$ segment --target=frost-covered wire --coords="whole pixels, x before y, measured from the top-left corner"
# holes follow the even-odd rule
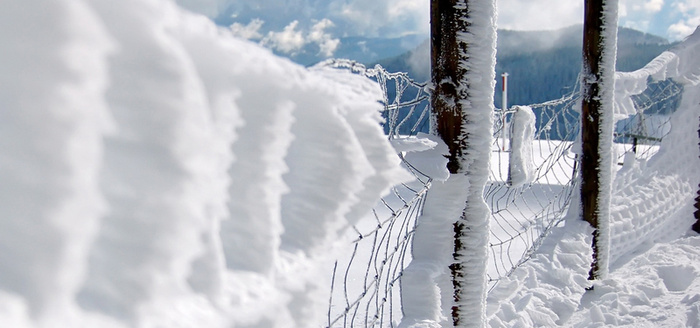
[[[578,187],[577,141],[580,124],[579,105],[579,85],[559,99],[529,106],[537,118],[532,148],[533,178],[520,186],[509,186],[508,176],[511,127],[509,123],[516,111],[512,109],[495,112],[489,181],[484,191],[484,198],[491,211],[491,229],[487,275],[490,291],[501,279],[508,276],[530,259],[553,229],[563,221]],[[410,262],[413,237],[432,179],[417,170],[400,156],[406,168],[413,173],[416,179],[413,183],[396,186],[373,211],[373,222],[354,227],[355,238],[347,251],[347,257],[336,260],[332,273],[333,281],[326,327],[395,327],[402,317],[401,282],[403,271]],[[648,159],[657,151],[659,143],[670,131],[669,116],[677,108],[683,90],[683,86],[669,79],[660,81],[648,81],[645,91],[630,97],[637,113],[618,121],[615,131],[615,145],[621,164],[624,153],[635,151],[637,159]],[[385,132],[390,139],[429,131],[430,90],[428,85],[414,82],[404,73],[389,73],[380,66],[369,68],[352,61],[333,59],[318,65],[348,70],[378,81],[384,93]]]
[[[519,186],[509,185],[510,146],[510,128],[508,124],[504,127],[502,123],[510,121],[515,111],[496,112],[492,158],[492,163],[488,183],[484,193],[484,197],[491,211],[490,259],[487,272],[490,289],[502,278],[507,276],[523,263],[527,261],[549,233],[564,217],[571,202],[576,183],[577,168],[575,154],[572,149],[578,130],[579,115],[576,108],[579,101],[575,91],[557,100],[529,106],[536,116],[536,130],[529,160],[533,161],[534,171],[527,183]],[[501,133],[505,127],[509,133]]]
[[[488,274],[491,289],[502,278],[511,274],[514,270],[527,261],[542,243],[545,237],[564,219],[578,183],[577,177],[578,171],[576,142],[580,124],[578,89],[577,85],[571,93],[559,99],[539,104],[530,105],[537,117],[536,132],[533,148],[533,160],[536,167],[534,180],[528,184],[514,188],[508,186],[508,153],[511,149],[503,147],[510,141],[496,139],[493,146],[491,175],[484,196],[492,211],[490,260]],[[623,163],[625,154],[634,153],[632,157],[641,160],[649,159],[658,151],[661,140],[671,131],[670,116],[678,107],[683,89],[682,85],[670,79],[655,81],[649,79],[644,90],[638,94],[625,96],[631,98],[636,113],[625,118],[619,118],[615,131],[615,145],[619,165]],[[496,112],[494,134],[496,138],[502,135],[503,123],[508,121],[515,111]],[[508,119],[502,120],[503,114]]]
[[[344,256],[335,261],[332,273],[331,292],[326,327],[395,327],[403,315],[400,289],[403,271],[411,260],[410,253],[416,225],[424,204],[432,179],[421,172],[399,154],[404,166],[415,178],[413,182],[395,186],[391,191],[374,209],[370,219],[362,221],[351,229],[354,239]],[[404,73],[389,73],[378,65],[373,68],[367,68],[363,65],[352,61],[332,59],[317,65],[347,70],[377,81],[384,93],[384,110],[382,114],[386,120],[384,129],[389,139],[409,136],[428,131],[429,95],[426,85],[413,81]]]

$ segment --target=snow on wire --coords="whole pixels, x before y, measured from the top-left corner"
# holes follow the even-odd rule
[[[575,85],[571,92],[559,99],[528,106],[536,118],[534,139],[530,148],[533,167],[532,177],[522,185],[512,185],[509,174],[512,122],[517,106],[505,111],[497,110],[494,114],[494,139],[489,180],[484,192],[484,197],[491,211],[490,256],[487,271],[490,292],[502,278],[508,276],[531,258],[552,230],[564,220],[578,187],[577,143],[580,123],[580,109],[579,86]],[[399,153],[404,165],[416,177],[414,182],[394,187],[391,194],[383,199],[373,212],[374,219],[352,228],[356,236],[347,257],[336,260],[333,270],[333,283],[326,327],[396,327],[402,317],[400,292],[403,269],[411,262],[412,238],[433,177],[417,169]],[[670,79],[656,81],[648,80],[644,90],[636,94],[624,94],[616,100],[617,122],[614,135],[618,164],[622,165],[626,154],[640,160],[647,160],[658,151],[660,142],[670,131],[669,118],[679,105],[683,87]],[[384,130],[390,140],[429,131],[430,91],[427,84],[415,83],[406,73],[389,73],[380,66],[369,68],[352,61],[333,59],[318,65],[349,70],[377,81],[384,92]],[[628,115],[620,115],[627,103],[634,108]]]
[[[410,262],[412,239],[417,221],[421,213],[432,178],[404,159],[403,155],[399,153],[405,168],[414,175],[415,181],[393,187],[391,193],[382,199],[372,212],[372,218],[362,221],[350,230],[356,237],[346,255],[338,259],[334,264],[327,322],[326,327],[395,327],[402,316],[400,294],[402,272]],[[429,110],[429,94],[425,84],[416,83],[404,73],[389,73],[378,65],[371,69],[349,60],[328,60],[318,65],[349,70],[377,81],[384,93],[384,116],[386,123],[384,127],[389,139],[398,139],[413,136],[428,126]]]
[[[491,210],[490,256],[487,272],[490,291],[501,278],[509,275],[518,267],[528,260],[541,244],[552,228],[562,221],[571,202],[576,185],[577,166],[572,146],[578,132],[579,115],[576,108],[579,102],[576,90],[560,99],[530,106],[536,117],[536,131],[531,149],[534,171],[530,180],[526,183],[519,186],[511,186],[509,182],[510,133],[509,128],[510,124],[506,123],[505,127],[509,133],[502,134],[503,122],[508,122],[515,112],[514,110],[498,111],[494,129],[495,135],[489,181],[484,193],[484,197]]]
[[[495,132],[490,179],[484,195],[492,213],[491,224],[490,249],[491,255],[488,271],[490,291],[500,279],[511,274],[518,267],[530,259],[546,237],[565,217],[578,183],[577,140],[580,124],[579,110],[580,102],[578,84],[571,92],[559,99],[529,106],[536,115],[536,131],[532,147],[534,166],[534,179],[525,185],[514,187],[508,186],[509,144],[512,140],[497,139],[502,135],[503,123],[516,112],[512,110],[497,112]],[[670,116],[678,108],[683,89],[682,85],[670,79],[654,81],[650,77],[643,90],[636,94],[620,93],[615,102],[617,123],[615,129],[615,149],[620,167],[626,157],[645,161],[658,152],[661,141],[670,131]],[[626,115],[622,115],[627,102],[631,107]]]

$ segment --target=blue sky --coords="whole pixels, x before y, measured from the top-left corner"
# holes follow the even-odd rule
[[[397,36],[415,33],[427,35],[429,28],[429,0],[175,0],[183,6],[211,17],[222,25],[234,25],[240,35],[260,40],[272,47],[291,49],[305,43],[316,42],[332,51],[336,39],[343,36]],[[619,25],[666,37],[671,40],[678,40],[690,34],[700,22],[700,0],[619,0]],[[583,14],[583,0],[498,0],[499,15],[498,27],[519,30],[541,30],[554,29],[581,23]]]

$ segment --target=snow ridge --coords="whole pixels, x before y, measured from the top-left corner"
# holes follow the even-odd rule
[[[380,126],[381,91],[377,84],[364,77],[328,69],[305,69],[249,42],[236,39],[204,17],[188,13],[166,0],[25,1],[9,4],[0,13],[0,34],[7,43],[0,52],[2,59],[0,96],[0,179],[4,188],[0,198],[0,244],[0,322],[20,327],[306,327],[323,322],[330,284],[327,265],[344,230],[368,212],[388,187],[409,180]]]

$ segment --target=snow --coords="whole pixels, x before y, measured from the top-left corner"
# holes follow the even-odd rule
[[[414,169],[436,181],[445,181],[451,176],[446,167],[448,161],[447,156],[449,153],[449,149],[442,139],[436,136],[419,132],[416,137],[400,138],[395,138],[390,140],[397,152],[405,152],[404,158]]]
[[[590,260],[590,228],[576,218],[577,209],[570,209],[565,225],[556,229],[534,256],[509,277],[501,281],[489,295],[488,306],[488,319],[491,327],[536,326],[594,327],[605,326],[648,327],[694,327],[700,324],[698,303],[700,299],[700,271],[697,263],[700,252],[700,237],[689,229],[693,222],[693,199],[700,180],[700,165],[695,165],[700,155],[696,136],[700,109],[700,93],[696,77],[700,33],[696,33],[678,46],[661,55],[640,71],[629,74],[618,74],[627,86],[645,82],[649,74],[658,78],[671,77],[685,86],[680,106],[671,119],[672,129],[662,142],[657,153],[649,160],[632,158],[628,155],[623,166],[615,174],[612,187],[610,231],[611,235],[610,271],[608,277],[595,281],[588,281],[587,264]],[[680,70],[678,62],[686,62]],[[617,110],[621,107],[616,101]]]
[[[469,182],[464,175],[453,175],[444,182],[439,181],[434,182],[429,192],[419,224],[414,235],[414,244],[412,252],[412,261],[404,272],[402,282],[403,286],[402,295],[404,316],[399,327],[440,327],[452,325],[451,309],[453,302],[453,289],[451,273],[449,267],[454,261],[453,257],[454,247],[454,226],[455,218],[461,218],[464,208],[464,201],[467,196]]]
[[[535,177],[535,168],[533,160],[533,146],[535,130],[536,116],[530,107],[524,106],[514,106],[516,112],[512,115],[511,126],[511,146],[509,160],[508,182],[511,187],[515,188],[532,182]]]
[[[455,143],[458,150],[455,166],[460,169],[443,182],[437,182],[431,187],[414,238],[412,261],[405,273],[402,295],[405,316],[400,327],[431,327],[448,326],[454,324],[480,327],[485,321],[486,267],[489,231],[489,209],[482,196],[488,179],[493,129],[493,101],[495,82],[496,30],[496,1],[471,1],[461,0],[454,3],[455,17],[461,22],[454,22],[455,26],[468,26],[468,30],[456,32],[459,63],[460,81],[433,81],[434,84],[454,84],[460,99],[442,99],[448,104],[459,104],[462,130],[469,138],[446,141]],[[462,270],[452,272],[452,265],[462,266]],[[457,234],[461,234],[458,241],[453,240]],[[452,33],[445,30],[444,35]]]
[[[6,4],[0,16],[3,45],[0,96],[0,180],[3,186],[0,201],[0,244],[0,323],[20,327],[304,327],[323,322],[330,285],[328,266],[345,230],[369,212],[379,197],[393,185],[410,180],[380,126],[381,90],[374,82],[356,75],[328,69],[305,69],[246,41],[238,40],[203,17],[188,13],[167,0],[63,1],[47,3],[33,0]]]
[[[452,279],[461,283],[462,290],[456,305],[462,309],[457,318],[461,325],[480,327],[485,320],[486,268],[490,222],[490,211],[483,197],[483,192],[489,176],[491,146],[493,138],[493,116],[494,108],[493,101],[495,88],[496,40],[496,1],[470,1],[467,15],[463,17],[465,26],[469,26],[469,32],[457,32],[458,43],[467,44],[460,49],[467,49],[460,57],[460,67],[467,71],[458,87],[458,94],[469,96],[459,100],[465,113],[462,130],[467,132],[469,137],[466,141],[466,150],[460,164],[466,177],[461,188],[468,188],[465,200],[465,207],[458,223],[464,224],[464,232],[461,237],[462,249],[456,251],[456,260],[462,263],[463,276]],[[465,6],[466,0],[457,2],[456,7]]]
[[[325,322],[332,264],[339,246],[348,246],[349,226],[366,224],[367,213],[389,187],[412,179],[401,167],[397,151],[421,172],[433,178],[415,241],[412,263],[403,274],[403,327],[438,327],[451,324],[452,282],[447,266],[452,262],[454,220],[461,216],[468,199],[467,215],[487,220],[486,205],[479,201],[488,173],[491,138],[492,85],[479,84],[477,101],[465,105],[484,110],[465,129],[487,137],[470,139],[477,151],[465,160],[478,178],[447,174],[443,155],[448,148],[434,136],[398,137],[389,142],[379,126],[382,92],[375,83],[354,74],[323,68],[305,69],[212,25],[205,17],[188,14],[166,0],[93,0],[51,1],[25,0],[5,3],[0,14],[0,61],[0,154],[0,323],[11,327],[314,327]],[[635,159],[630,155],[612,178],[610,274],[596,282],[587,281],[592,230],[572,207],[563,226],[557,227],[531,259],[497,284],[484,304],[473,304],[476,326],[482,316],[490,327],[541,326],[593,327],[604,326],[665,327],[700,326],[700,237],[689,231],[700,172],[697,131],[700,108],[700,31],[638,72],[617,74],[614,97],[616,118],[634,114],[626,99],[642,90],[648,79],[672,78],[685,87],[680,107],[671,117],[672,128],[651,159]],[[468,275],[483,278],[488,222],[476,222],[470,261],[477,263]],[[487,68],[494,55],[491,46],[483,42],[476,66]],[[493,71],[475,69],[469,81],[494,81]],[[470,23],[485,29],[495,17],[483,13]],[[468,292],[481,296],[484,285],[479,279]],[[520,158],[527,158],[525,147],[514,145]]]

